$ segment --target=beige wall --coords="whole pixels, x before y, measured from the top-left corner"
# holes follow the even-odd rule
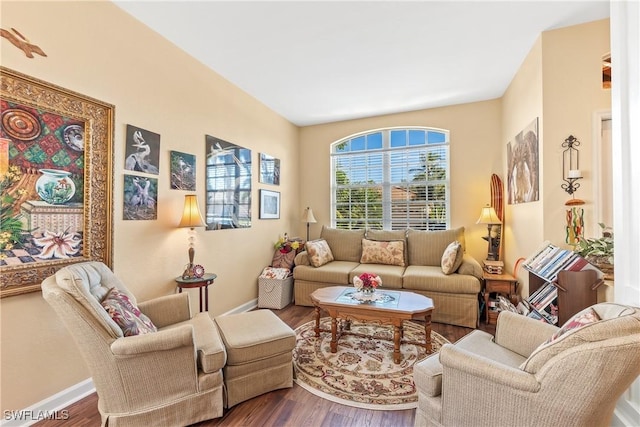
[[[360,132],[373,129],[398,126],[427,126],[450,130],[451,182],[451,227],[465,226],[467,251],[478,260],[486,259],[487,243],[482,238],[486,233],[486,226],[475,224],[484,205],[490,202],[490,178],[492,173],[501,173],[500,120],[501,100],[487,101],[412,112],[339,122],[302,128],[300,134],[301,151],[303,155],[300,160],[301,170],[300,180],[301,184],[300,209],[311,206],[319,223],[312,226],[311,237],[318,237],[322,225],[330,225],[330,144],[342,138]]]
[[[540,201],[507,206],[507,224],[506,228],[507,264],[512,266],[518,258],[529,256],[544,239],[565,247],[565,202],[572,197],[562,189],[562,142],[571,134],[580,140],[580,166],[584,176],[575,195],[586,202],[584,206],[585,232],[588,237],[599,219],[594,217],[592,159],[599,154],[593,152],[594,113],[611,109],[610,90],[601,89],[601,60],[603,55],[609,52],[609,20],[598,20],[593,22],[542,33],[503,96],[502,126],[504,147],[526,125],[536,116],[540,118],[539,138],[540,156]],[[528,282],[525,271],[520,270],[519,276],[524,285],[524,295],[528,294]],[[506,172],[506,154],[504,158]]]
[[[187,229],[176,229],[186,192],[169,189],[169,150],[183,151],[197,156],[197,192],[202,209],[205,195],[204,173],[205,133],[252,149],[253,167],[253,223],[250,229],[213,231],[197,230],[196,261],[219,276],[210,292],[210,308],[216,316],[257,298],[257,275],[271,260],[273,244],[281,232],[300,231],[297,170],[299,154],[297,128],[133,19],[110,2],[2,2],[1,28],[15,28],[44,50],[48,56],[29,59],[2,37],[0,46],[2,65],[23,73],[115,105],[114,176],[114,270],[141,300],[174,292],[173,278],[181,273],[187,258]],[[0,299],[2,344],[1,410],[15,410],[24,408],[90,377],[68,335],[39,293]],[[155,221],[122,221],[124,142],[127,123],[161,134],[158,217]],[[281,159],[283,182],[278,187],[258,184],[256,162],[260,151]],[[258,220],[258,188],[268,188],[281,192],[281,220]],[[192,292],[192,305],[197,309],[197,293]]]
[[[204,134],[209,134],[252,149],[254,162],[261,151],[282,159],[282,184],[278,187],[260,185],[253,177],[253,227],[243,230],[197,231],[196,260],[220,277],[210,291],[213,314],[223,313],[257,297],[256,276],[271,259],[273,241],[283,232],[304,236],[305,229],[299,218],[304,207],[311,206],[319,222],[311,227],[312,238],[318,235],[322,224],[329,224],[329,144],[350,134],[380,127],[413,125],[438,127],[451,130],[452,226],[465,226],[469,253],[481,260],[486,256],[485,227],[474,224],[483,205],[489,202],[489,180],[492,172],[504,176],[506,143],[535,116],[540,117],[543,164],[542,201],[507,207],[506,260],[511,266],[517,257],[526,255],[544,238],[556,240],[562,236],[561,216],[566,193],[550,195],[560,183],[554,160],[560,143],[570,132],[588,142],[584,129],[590,129],[590,110],[609,107],[602,95],[590,84],[596,78],[583,62],[579,71],[563,55],[589,56],[588,63],[595,63],[602,44],[608,47],[608,34],[603,23],[545,34],[538,40],[503,98],[489,101],[315,126],[298,129],[136,21],[109,2],[1,2],[0,27],[18,29],[48,54],[47,58],[28,59],[4,39],[0,40],[1,65],[115,105],[114,244],[114,269],[141,301],[175,291],[173,279],[186,263],[186,230],[176,228],[185,192],[169,190],[168,151],[174,150],[197,154],[199,204],[204,205]],[[70,338],[39,293],[0,299],[1,341],[1,410],[15,410],[27,407],[85,379],[89,375]],[[122,221],[124,138],[126,123],[162,134],[159,185],[159,212],[157,221]],[[282,193],[281,220],[258,221],[258,188],[274,189]],[[547,74],[555,78],[567,74],[587,83],[586,91],[573,82],[549,86]],[[590,163],[591,153],[584,155],[585,165]]]

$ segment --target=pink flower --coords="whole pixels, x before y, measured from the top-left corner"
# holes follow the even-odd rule
[[[74,233],[62,232],[57,234],[49,231],[45,231],[43,237],[39,238],[34,238],[34,243],[41,247],[42,247],[41,253],[35,256],[38,258],[44,259],[59,258],[67,258],[78,253],[79,249],[78,247],[81,242],[79,234],[75,232]]]
[[[374,289],[382,285],[382,279],[377,275],[369,273],[364,273],[359,276],[354,277],[353,282],[355,288],[359,290],[366,289]]]

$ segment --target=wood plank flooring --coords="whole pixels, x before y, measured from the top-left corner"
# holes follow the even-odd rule
[[[237,405],[225,412],[223,417],[194,425],[200,427],[227,426],[260,427],[264,426],[321,427],[391,426],[396,427],[413,426],[415,410],[389,411],[380,411],[361,409],[342,405],[317,397],[295,384],[293,388],[274,391],[255,398]],[[63,421],[57,420],[44,420],[34,425],[40,427],[84,427],[100,425],[100,417],[97,407],[97,394],[93,394],[67,407],[70,419]],[[294,328],[314,319],[314,308],[290,305],[281,310],[273,310],[285,323]],[[433,323],[432,329],[453,343],[473,330],[472,329],[449,325]],[[495,334],[495,326],[490,326],[481,322],[480,329]]]

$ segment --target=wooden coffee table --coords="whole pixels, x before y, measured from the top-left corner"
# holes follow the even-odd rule
[[[362,302],[353,298],[350,294],[355,291],[353,287],[339,286],[317,289],[310,296],[315,306],[316,316],[315,334],[317,338],[324,330],[320,330],[320,310],[327,312],[331,318],[331,352],[336,354],[339,335],[349,328],[350,320],[369,321],[376,321],[382,324],[392,325],[394,330],[393,338],[394,344],[394,363],[399,364],[401,360],[400,345],[403,335],[403,321],[415,319],[425,321],[425,343],[415,343],[424,346],[428,354],[432,352],[431,337],[431,317],[434,306],[431,299],[422,295],[406,291],[384,290],[377,291],[387,295],[380,301],[372,301]],[[346,327],[338,329],[338,318],[346,322]]]

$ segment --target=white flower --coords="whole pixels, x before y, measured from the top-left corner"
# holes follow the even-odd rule
[[[67,258],[78,253],[79,249],[78,247],[81,242],[79,233],[73,232],[75,233],[62,232],[57,234],[49,231],[45,231],[43,237],[39,238],[34,238],[34,243],[43,248],[40,254],[36,255],[37,258],[45,259],[58,258]]]

